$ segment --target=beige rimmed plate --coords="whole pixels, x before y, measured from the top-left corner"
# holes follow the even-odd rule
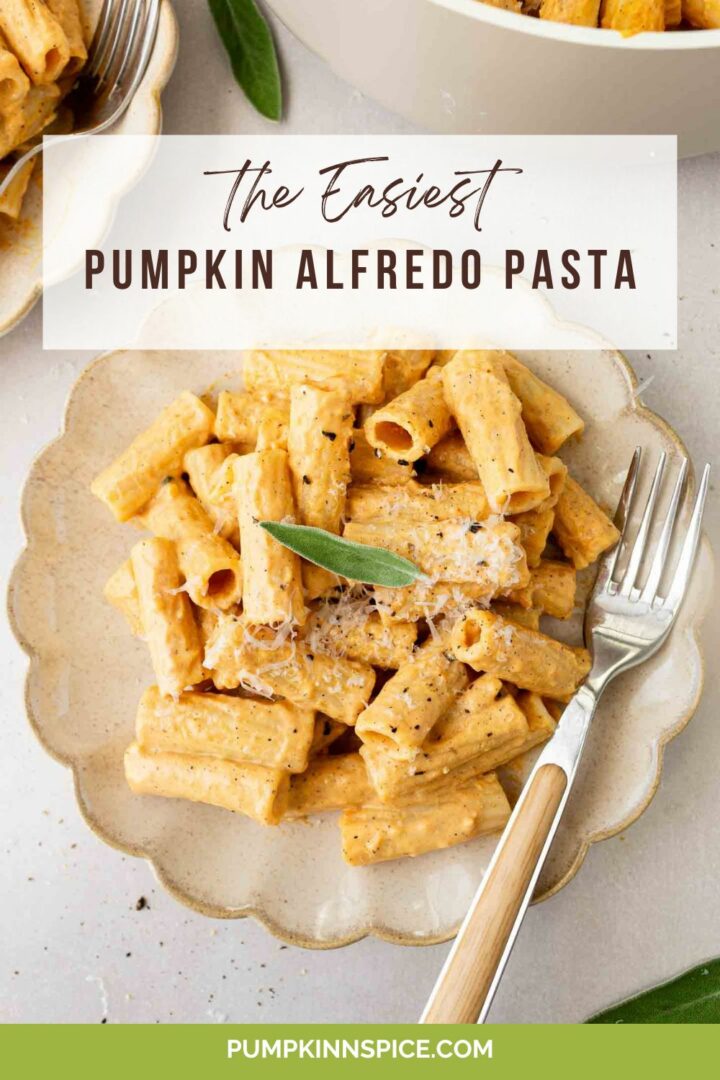
[[[17,325],[32,308],[42,292],[42,185],[36,170],[24,203],[20,220],[16,223],[0,221],[0,335],[5,334]],[[169,0],[163,0],[154,51],[144,78],[129,108],[113,129],[114,133],[130,135],[151,135],[160,133],[162,122],[160,96],[171,75],[176,59],[178,44],[177,22]],[[91,24],[100,5],[98,0],[83,0]],[[132,178],[131,171],[128,176],[117,175],[117,193],[121,193]],[[108,204],[115,193],[108,192]],[[128,169],[135,169],[131,162]]]
[[[144,645],[129,636],[122,617],[103,602],[101,591],[107,577],[125,557],[137,532],[130,526],[118,527],[88,489],[92,477],[182,389],[238,384],[235,356],[227,353],[118,352],[98,359],[82,375],[71,394],[63,435],[42,453],[30,473],[22,503],[27,546],[16,567],[9,591],[10,616],[16,635],[30,657],[26,707],[33,728],[47,750],[73,770],[80,807],[90,826],[112,845],[151,861],[162,883],[181,901],[211,916],[231,917],[253,914],[278,936],[311,947],[329,947],[348,943],[370,933],[408,945],[441,941],[454,934],[494,848],[494,838],[486,838],[446,851],[363,869],[344,866],[335,816],[271,828],[209,806],[131,795],[122,776],[122,754],[132,735],[137,700],[153,677]],[[542,877],[540,894],[547,897],[574,876],[592,842],[615,834],[640,815],[658,786],[664,744],[681,730],[695,709],[702,687],[702,661],[696,638],[712,576],[712,558],[706,543],[702,546],[691,591],[669,643],[654,659],[616,682],[602,701],[567,812]],[[665,448],[673,471],[683,447],[666,423],[637,403],[633,373],[620,354],[609,352],[521,353],[537,372],[564,391],[587,420],[584,442],[562,453],[575,473],[604,504],[614,504],[634,447],[641,443],[653,459]]]

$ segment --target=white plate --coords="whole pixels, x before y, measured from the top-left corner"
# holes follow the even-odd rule
[[[5,334],[20,322],[31,309],[42,292],[42,188],[36,171],[24,204],[20,220],[16,223],[5,221],[0,223],[0,335]],[[128,110],[113,129],[115,133],[151,135],[160,133],[162,122],[160,96],[173,70],[178,49],[178,29],[175,16],[169,0],[163,0],[154,51],[147,72]],[[91,13],[98,7],[98,0],[85,0],[86,9]],[[127,177],[117,175],[117,191],[121,192],[126,184]],[[108,193],[108,201],[112,199],[112,193]]]
[[[90,481],[166,403],[186,387],[203,393],[209,385],[238,384],[236,361],[231,353],[118,352],[98,359],[80,378],[70,397],[63,436],[44,451],[31,471],[24,495],[23,514],[28,545],[15,570],[10,589],[10,620],[31,661],[27,684],[27,712],[36,733],[49,752],[73,769],[80,806],[90,826],[112,845],[151,860],[162,883],[184,903],[213,916],[255,915],[279,936],[308,946],[327,947],[348,943],[370,932],[404,944],[443,941],[455,932],[494,847],[492,837],[418,858],[361,869],[344,866],[335,816],[270,829],[225,811],[201,805],[131,795],[122,776],[122,754],[131,739],[137,700],[153,678],[145,646],[129,636],[123,619],[103,601],[101,591],[107,577],[124,558],[137,532],[130,526],[120,528],[88,490]],[[682,729],[696,707],[704,677],[696,633],[711,586],[712,560],[707,544],[702,545],[692,589],[668,645],[648,663],[617,681],[602,701],[568,810],[544,871],[540,890],[545,896],[561,887],[577,871],[590,844],[624,828],[644,810],[658,785],[664,744]],[[578,477],[604,503],[614,505],[634,447],[643,444],[651,458],[666,449],[672,474],[683,448],[674,431],[636,401],[632,371],[617,352],[521,353],[531,366],[566,393],[588,422],[584,442],[563,454]]]

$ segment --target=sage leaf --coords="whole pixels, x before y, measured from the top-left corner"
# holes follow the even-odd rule
[[[427,579],[421,570],[408,560],[383,548],[357,543],[318,528],[271,521],[260,521],[260,525],[276,540],[305,559],[342,577],[365,583],[398,588],[409,585],[419,579]]]
[[[720,958],[686,972],[674,980],[660,985],[590,1018],[587,1023],[612,1024],[628,1023],[679,1024],[720,1024]]]
[[[280,120],[282,112],[282,89],[277,54],[270,29],[254,0],[208,0],[210,9],[221,39],[228,54],[235,79],[255,108],[264,116],[273,120]]]

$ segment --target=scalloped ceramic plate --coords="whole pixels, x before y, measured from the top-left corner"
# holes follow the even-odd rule
[[[0,335],[5,334],[17,325],[32,308],[42,292],[42,186],[36,174],[31,184],[18,223],[0,222]],[[169,0],[163,0],[155,47],[147,72],[128,110],[113,129],[114,133],[151,135],[160,133],[162,123],[160,95],[171,75],[176,59],[178,43],[178,29],[175,16]],[[92,12],[99,8],[99,0],[83,0],[92,21]],[[127,177],[118,175],[118,191],[123,191]]]
[[[28,545],[16,568],[10,588],[10,613],[17,637],[31,658],[27,687],[27,714],[47,751],[73,769],[79,804],[90,826],[109,843],[151,861],[162,883],[181,901],[208,915],[230,917],[253,914],[281,937],[307,946],[327,947],[348,943],[370,932],[401,943],[429,943],[447,939],[456,931],[495,846],[491,837],[442,852],[363,869],[344,866],[335,816],[269,829],[224,811],[196,804],[132,795],[123,780],[122,754],[132,735],[136,701],[153,677],[144,645],[130,637],[122,618],[102,601],[101,588],[138,534],[130,526],[118,527],[88,489],[91,479],[181,389],[236,384],[231,353],[122,352],[100,358],[79,378],[69,401],[64,434],[41,455],[31,471],[22,505]],[[646,665],[618,680],[601,702],[569,806],[543,874],[539,895],[554,893],[574,875],[591,843],[616,833],[640,815],[658,786],[664,744],[680,730],[694,712],[702,687],[702,661],[695,635],[712,574],[712,557],[706,543],[702,546],[692,589],[668,645]],[[634,447],[641,443],[654,458],[664,448],[675,468],[683,446],[670,428],[636,401],[634,375],[619,353],[521,353],[538,372],[566,393],[587,419],[586,439],[563,455],[603,504],[614,505]]]

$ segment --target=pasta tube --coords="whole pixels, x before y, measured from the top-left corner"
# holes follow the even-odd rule
[[[224,390],[219,393],[214,428],[214,433],[220,442],[232,442],[242,445],[246,450],[255,449],[260,426],[269,404],[274,404],[276,408],[282,409],[287,420],[288,410],[287,402],[273,401],[269,402],[255,395],[245,392],[233,392]]]
[[[134,793],[176,798],[205,803],[247,815],[261,824],[277,825],[285,812],[289,789],[289,773],[278,769],[270,769],[257,765],[234,762],[206,756],[165,752],[147,752],[134,743],[126,751],[124,760],[125,774],[129,786]]]
[[[536,457],[538,464],[547,477],[550,492],[548,497],[539,508],[554,508],[565,486],[568,473],[567,467],[560,458],[547,456],[537,453]]]
[[[306,642],[311,649],[331,655],[345,656],[384,669],[398,669],[412,652],[416,642],[417,628],[413,623],[396,620],[390,625],[384,625],[378,613],[358,615],[349,607],[327,603],[311,615],[305,628],[304,635]]]
[[[431,368],[426,375],[411,388],[373,413],[365,422],[364,429],[369,444],[399,463],[414,461],[423,456],[452,428],[453,422],[443,391],[442,368]]]
[[[111,576],[104,587],[103,594],[106,600],[122,613],[126,620],[133,635],[140,637],[144,634],[140,608],[140,603],[131,560],[127,559]]]
[[[311,386],[300,385],[292,388],[290,400],[290,421],[288,439],[288,455],[296,506],[301,523],[338,533],[345,510],[346,491],[350,478],[350,457],[349,446],[353,431],[353,411],[344,393],[339,390],[325,390]]]
[[[521,402],[522,418],[535,449],[547,455],[553,455],[572,435],[581,435],[584,429],[584,422],[562,395],[544,382],[510,353],[502,352],[499,357],[512,391]]]
[[[369,806],[345,810],[340,819],[343,858],[351,866],[361,866],[405,856],[414,856],[455,845],[477,837],[501,830],[510,818],[510,807],[502,787],[494,773],[478,778],[462,788],[437,794],[430,805],[415,805],[401,808]]]
[[[666,30],[677,28],[681,23],[683,19],[683,7],[682,0],[664,0],[664,18]],[[720,16],[717,25],[720,26]]]
[[[555,520],[555,510],[544,505],[536,509],[515,516],[511,519],[520,531],[519,541],[526,554],[528,568],[533,568],[539,565]]]
[[[443,370],[445,394],[477,469],[492,511],[516,513],[531,509],[548,498],[550,491],[548,480],[538,463],[529,441],[521,415],[521,404],[511,389],[501,363],[492,351],[459,352]]]
[[[131,563],[138,598],[143,635],[148,645],[160,695],[175,696],[203,679],[200,638],[188,596],[181,588],[182,580],[175,546],[171,541],[158,538],[141,540],[132,548]]]
[[[65,69],[70,57],[69,43],[60,23],[46,4],[33,0],[0,0],[0,29],[31,80],[36,84],[47,84],[56,82]]]
[[[230,543],[215,532],[213,522],[183,480],[170,480],[162,485],[153,499],[135,519],[155,535],[176,542],[180,569],[186,580],[187,591],[194,603],[201,607],[214,607],[226,609],[237,603],[242,595],[242,569],[239,555]]]
[[[369,781],[363,761],[359,754],[339,754],[313,759],[306,772],[291,779],[287,813],[287,817],[297,817],[359,805],[373,800],[375,793]]]
[[[430,350],[393,350],[386,353],[383,376],[384,397],[386,401],[393,399],[407,391],[423,377],[433,360],[435,353]]]
[[[414,760],[429,731],[468,684],[468,675],[463,665],[453,660],[446,652],[442,642],[431,642],[412,655],[383,687],[373,702],[360,715],[356,723],[356,731],[364,743],[380,746],[388,753],[408,761]]]
[[[432,448],[427,458],[428,469],[432,474],[437,473],[443,480],[455,482],[478,481],[478,470],[460,432],[454,431],[445,437]]]
[[[32,159],[24,164],[5,190],[0,196],[0,214],[15,221],[19,219],[26,194],[36,163],[36,159]],[[13,165],[0,166],[0,181],[6,177]],[[2,85],[2,79],[0,75],[0,88]]]
[[[310,747],[314,733],[314,711],[281,701],[271,702],[212,693],[183,693],[173,702],[162,697],[158,687],[150,687],[141,697],[136,720],[136,741],[141,748],[148,751],[210,756],[241,763],[249,763],[300,774],[307,766]]]
[[[5,118],[2,139],[0,145],[3,155],[14,149],[26,149],[55,119],[62,92],[57,85],[49,84],[40,86],[32,86],[27,95],[14,112]]]
[[[250,392],[266,396],[288,397],[293,386],[310,383],[328,389],[342,389],[352,403],[378,404],[383,399],[383,370],[386,354],[382,351],[321,351],[308,350],[292,351],[258,351],[247,352],[244,359],[243,378],[245,386]]]
[[[8,41],[0,31],[0,113],[4,114],[18,107],[28,93],[30,86],[30,82],[13,51],[9,48]]]
[[[401,465],[385,456],[379,451],[370,446],[362,429],[354,429],[350,447],[350,458],[352,481],[357,484],[380,483],[386,485],[402,485],[407,483],[415,474],[411,463]]]
[[[388,588],[376,586],[374,592],[377,607],[381,618],[390,626],[398,619],[415,622],[421,619],[431,620],[442,615],[455,615],[478,603],[487,602],[489,589],[487,581],[478,583],[464,583],[444,581],[430,582],[418,581],[409,586],[401,588]]]
[[[648,31],[663,31],[665,27],[665,11],[664,0],[602,0],[601,26],[606,29],[616,29],[626,36]]]
[[[277,448],[241,456],[234,465],[235,485],[243,562],[243,600],[244,616],[248,623],[274,625],[290,622],[302,623],[306,618],[299,557],[272,538],[259,524],[263,520],[279,521],[294,517],[295,509],[291,487],[287,453]]]
[[[720,0],[682,0],[682,17],[692,26],[702,29],[720,28]]]
[[[604,512],[572,477],[568,477],[565,487],[556,506],[552,531],[562,551],[573,563],[576,569],[583,569],[597,560],[602,553],[615,545],[621,536],[614,524]]]
[[[597,27],[599,18],[600,0],[542,0],[540,7],[540,18],[575,25]]]
[[[290,399],[290,421],[288,435],[288,456],[295,500],[300,523],[339,533],[345,509],[347,486],[350,480],[350,444],[353,432],[353,410],[343,391],[299,385],[292,388]],[[337,585],[337,576],[319,567],[306,563],[303,567],[303,578],[306,587],[312,596],[320,595]]]
[[[590,658],[587,650],[568,646],[545,635],[525,628],[504,619],[495,613],[475,609],[468,612],[452,631],[450,649],[457,658],[479,671],[488,672],[521,688],[559,700],[567,700],[572,696],[590,669]]]
[[[537,609],[555,618],[566,619],[572,614],[575,605],[576,583],[576,571],[572,565],[554,560],[542,560],[537,567],[531,570],[528,584],[509,593],[508,599],[526,609]]]
[[[522,690],[517,694],[516,701],[518,706],[525,716],[528,726],[528,743],[532,741],[531,745],[526,744],[523,749],[524,752],[536,745],[546,740],[554,733],[557,721],[541,697],[529,691]]]
[[[373,786],[383,802],[408,801],[421,801],[428,791],[455,781],[453,771],[477,758],[494,759],[483,771],[489,771],[503,760],[502,748],[505,760],[514,755],[529,731],[524,714],[510,695],[504,692],[500,679],[487,675],[479,678],[463,693],[458,696],[428,734],[414,760],[410,763],[387,753],[382,746],[366,745],[360,751]]]
[[[183,466],[195,495],[212,521],[217,532],[239,549],[239,528],[237,520],[237,510],[233,494],[234,475],[232,473],[232,465],[239,456],[233,452],[233,444],[223,443],[212,443],[189,451],[184,455]],[[230,481],[223,486],[227,474],[223,469],[224,464],[230,471]]]
[[[401,486],[384,484],[352,484],[348,490],[347,496],[346,517],[354,522],[371,522],[379,518],[393,519],[401,516],[416,521],[436,522],[452,518],[480,521],[489,516],[490,512],[482,483],[476,482],[422,484],[412,480]]]
[[[484,523],[446,520],[433,524],[415,524],[399,518],[364,522],[349,522],[345,527],[343,535],[352,541],[386,548],[412,561],[433,580],[485,585],[485,596],[491,597],[525,582],[527,578],[524,550],[519,546],[519,529],[511,523],[500,520],[488,521]]]
[[[256,451],[271,449],[287,450],[288,430],[288,414],[287,403],[270,403],[266,405],[259,419],[257,439],[255,447]]]
[[[246,689],[267,695],[274,694],[297,704],[312,708],[336,720],[352,726],[359,713],[366,707],[375,683],[375,673],[372,667],[361,662],[314,652],[305,642],[287,636],[288,623],[280,632],[268,631],[251,634],[244,622],[229,615],[220,618],[206,645],[205,666],[212,671],[214,684],[221,689],[231,689],[242,686]]]
[[[86,63],[88,55],[84,37],[81,13],[78,0],[45,0],[45,3],[60,24],[67,40],[69,52],[69,59],[63,71],[63,77],[69,77],[76,75]]]
[[[95,479],[91,486],[92,492],[106,504],[118,521],[126,521],[140,510],[154,494],[165,476],[180,475],[184,455],[189,450],[208,442],[212,429],[214,418],[212,411],[196,396],[186,391],[172,404],[163,411],[149,428],[135,439],[124,453]]]
[[[541,611],[536,608],[526,608],[522,607],[517,604],[501,601],[495,601],[492,605],[492,611],[506,619],[533,630],[539,631]]]

